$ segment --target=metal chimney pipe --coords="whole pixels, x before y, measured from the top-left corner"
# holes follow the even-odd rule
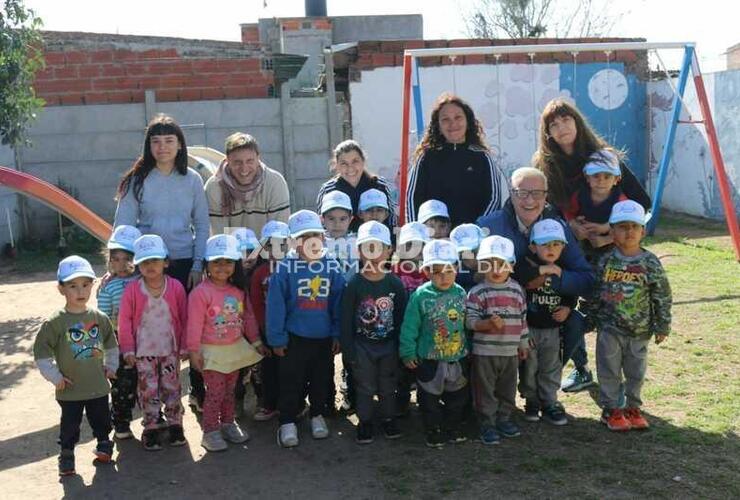
[[[327,17],[327,9],[326,0],[305,0],[305,13],[306,17]]]

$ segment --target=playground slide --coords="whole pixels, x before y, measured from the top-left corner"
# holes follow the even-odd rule
[[[108,223],[71,196],[57,187],[28,174],[12,169],[0,166],[0,185],[14,190],[31,197],[45,204],[51,208],[61,213],[101,241],[105,242],[109,239],[112,229]]]

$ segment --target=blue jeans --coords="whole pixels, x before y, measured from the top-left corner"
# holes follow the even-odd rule
[[[561,327],[562,345],[562,362],[564,366],[572,358],[576,369],[582,369],[587,365],[588,359],[584,337],[586,325],[585,317],[578,310],[573,310],[566,321]]]

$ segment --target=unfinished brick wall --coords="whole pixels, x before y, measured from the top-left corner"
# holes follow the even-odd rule
[[[350,65],[350,79],[359,78],[359,72],[387,66],[401,66],[403,62],[403,52],[407,49],[443,48],[518,45],[536,45],[573,43],[644,42],[642,38],[587,38],[567,39],[534,38],[530,39],[470,39],[446,40],[377,41],[359,42],[356,49],[356,59]],[[449,57],[425,57],[418,60],[420,66],[435,66],[455,64],[523,64],[530,63],[530,57],[526,54],[504,54],[497,59],[492,55],[468,55],[456,57],[454,61]],[[609,62],[620,62],[625,64],[629,70],[647,69],[646,51],[615,51],[609,55]],[[552,53],[537,53],[534,57],[534,63],[550,63],[573,62],[573,54],[569,52],[556,52]],[[607,55],[603,52],[580,52],[577,56],[577,63],[607,62]]]
[[[145,90],[154,90],[157,102],[184,101],[232,98],[264,98],[271,94],[274,81],[272,71],[262,69],[262,54],[237,42],[204,42],[196,47],[193,40],[108,35],[72,34],[45,33],[46,46],[45,50],[46,68],[37,74],[34,86],[37,94],[51,106],[58,105],[101,104],[143,102]]]

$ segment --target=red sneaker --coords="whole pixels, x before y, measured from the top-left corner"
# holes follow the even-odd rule
[[[644,430],[649,428],[649,424],[647,420],[643,417],[639,408],[628,408],[624,411],[624,415],[629,422],[633,430]]]
[[[629,420],[625,416],[622,409],[617,408],[603,411],[601,419],[602,423],[606,424],[609,430],[619,432],[629,431],[632,427]]]

